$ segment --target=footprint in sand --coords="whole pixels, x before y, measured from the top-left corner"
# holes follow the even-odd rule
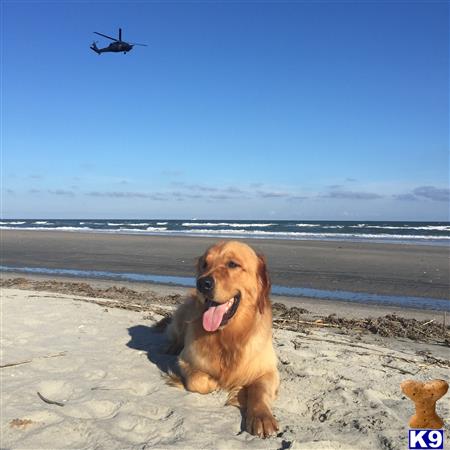
[[[173,409],[166,407],[153,404],[139,404],[139,407],[130,403],[125,406],[122,410],[123,411],[131,414],[138,410],[140,415],[153,420],[158,421],[164,420],[172,416],[174,413]]]
[[[47,410],[38,410],[26,414],[27,419],[31,420],[33,424],[37,424],[35,425],[40,426],[46,425],[45,426],[51,425],[62,422],[64,420],[62,416],[55,412]]]
[[[55,412],[44,410],[37,410],[33,411],[30,411],[19,418],[10,419],[9,426],[2,428],[3,436],[3,443],[6,445],[2,448],[17,448],[17,445],[12,445],[13,441],[17,443],[18,438],[20,441],[20,448],[37,448],[34,441],[33,447],[26,446],[25,442],[29,436],[34,436],[43,430],[48,428],[53,429],[53,426],[59,427],[65,419]]]
[[[136,405],[128,405],[120,411],[114,419],[114,426],[110,427],[110,433],[120,440],[127,441],[135,445],[144,443],[148,446],[163,445],[167,441],[173,442],[185,432],[183,424],[183,419],[168,408],[155,406],[151,407],[146,406],[137,408]],[[139,410],[139,414],[135,413]]]
[[[69,357],[64,355],[60,357],[36,359],[33,364],[33,366],[36,370],[40,370],[51,373],[70,373],[74,372],[78,370],[86,364],[86,361],[84,357]]]
[[[37,391],[43,396],[49,399],[63,403],[70,399],[72,399],[76,396],[74,387],[71,383],[60,380],[50,380],[39,383],[37,387]]]
[[[107,373],[103,370],[99,369],[95,369],[84,373],[84,377],[88,380],[97,381],[95,380],[100,380],[106,377]]]
[[[134,444],[137,444],[147,442],[157,436],[159,427],[155,426],[155,422],[143,416],[124,414],[120,413],[117,418],[114,428],[112,430],[113,435],[122,440],[126,440]]]
[[[73,418],[86,419],[102,419],[114,417],[122,404],[119,402],[114,402],[106,400],[92,400],[77,404],[67,404],[62,412],[65,415]]]
[[[100,429],[94,422],[80,420],[70,421],[66,420],[60,423],[44,427],[33,431],[20,437],[20,445],[17,445],[17,439],[11,448],[44,449],[50,448],[79,449],[101,449],[105,448],[117,449],[122,448],[116,441],[112,439],[108,432]]]
[[[131,381],[127,381],[120,383],[113,383],[109,382],[100,383],[96,386],[92,388],[92,390],[107,391],[128,391],[132,394],[136,396],[146,396],[156,391],[157,387],[153,384],[148,382],[137,382],[133,380]],[[91,380],[97,380],[94,378],[87,378]]]
[[[131,393],[137,396],[144,396],[148,395],[152,393],[157,389],[154,384],[153,384],[149,382],[143,382],[127,381],[124,383],[120,384],[119,388],[129,390]]]

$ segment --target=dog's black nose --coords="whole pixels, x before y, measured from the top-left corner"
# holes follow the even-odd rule
[[[201,293],[205,294],[209,294],[213,291],[214,287],[214,279],[210,276],[206,276],[208,277],[202,277],[197,280],[197,288]]]

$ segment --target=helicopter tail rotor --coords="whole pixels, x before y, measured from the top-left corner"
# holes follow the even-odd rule
[[[119,28],[119,41],[122,41],[122,30],[123,29]]]

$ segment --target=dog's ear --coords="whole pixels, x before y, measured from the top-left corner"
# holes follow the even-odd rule
[[[258,308],[261,314],[263,314],[266,304],[269,300],[269,295],[271,287],[271,283],[268,272],[267,267],[266,260],[264,256],[258,253],[258,275],[259,293],[257,302]]]
[[[202,255],[196,258],[196,266],[197,274],[199,275],[201,274],[203,269],[204,269],[205,259],[205,255]]]

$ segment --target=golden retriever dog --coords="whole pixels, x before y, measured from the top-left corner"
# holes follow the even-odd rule
[[[277,361],[272,342],[272,310],[269,297],[270,283],[264,258],[244,243],[234,241],[220,242],[210,248],[199,258],[197,270],[197,288],[195,294],[177,309],[167,330],[171,352],[180,352],[178,359],[182,386],[189,391],[205,394],[221,389],[229,392],[228,404],[240,407],[245,417],[245,428],[249,433],[265,438],[276,432],[278,425],[271,411],[271,404],[276,396],[279,384]]]

